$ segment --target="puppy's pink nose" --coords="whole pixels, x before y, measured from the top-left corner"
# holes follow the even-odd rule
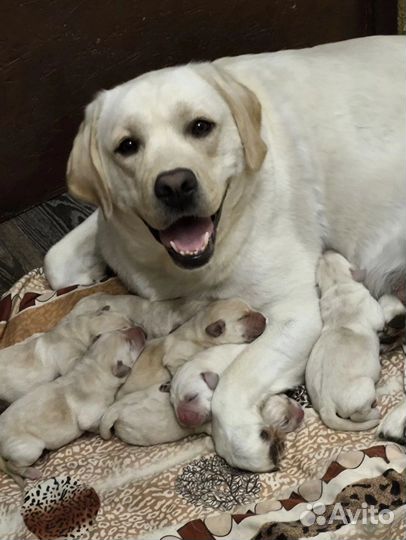
[[[205,421],[205,416],[199,412],[195,410],[188,407],[185,402],[181,402],[178,407],[176,413],[177,411],[177,416],[180,423],[185,426],[193,428],[202,425]]]
[[[143,329],[139,326],[134,326],[136,327],[132,327],[125,330],[124,333],[128,339],[132,342],[138,347],[143,347],[145,343],[146,337],[146,335]]]

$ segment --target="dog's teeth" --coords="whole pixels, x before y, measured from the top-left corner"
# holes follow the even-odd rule
[[[186,255],[186,252],[182,250],[179,251],[179,252],[182,256]]]
[[[207,246],[209,241],[210,235],[209,231],[208,233],[207,231],[204,236],[204,240],[203,244],[204,248],[203,248],[204,250]]]
[[[172,241],[170,241],[170,247],[175,251],[177,251],[176,244]]]

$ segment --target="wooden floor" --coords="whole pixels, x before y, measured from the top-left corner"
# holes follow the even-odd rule
[[[0,296],[19,278],[32,269],[42,265],[44,255],[50,247],[69,231],[80,223],[93,211],[92,207],[79,203],[66,194],[42,204],[8,221],[0,223]]]

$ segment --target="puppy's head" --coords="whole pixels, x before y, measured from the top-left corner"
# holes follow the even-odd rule
[[[130,319],[119,312],[110,310],[103,307],[98,310],[94,313],[85,313],[79,316],[83,319],[83,324],[88,324],[90,327],[90,331],[94,336],[99,335],[129,327],[133,324]]]
[[[361,282],[365,280],[366,274],[365,270],[358,269],[344,257],[339,253],[332,251],[326,251],[320,258],[318,264],[316,275],[316,280],[322,292],[327,288],[344,280],[354,280],[358,282]]]
[[[233,419],[221,425],[215,415],[212,421],[212,429],[213,439],[215,443],[216,452],[221,456],[232,466],[245,470],[256,472],[273,472],[278,470],[285,446],[285,433],[281,430],[275,427],[268,425],[257,412],[251,411],[251,419],[249,422],[249,414],[244,414],[244,423],[242,424]]]
[[[108,91],[102,91],[86,109],[85,118],[76,137],[68,163],[67,178],[70,193],[83,200],[99,205],[106,219],[114,219],[140,233],[140,249],[166,253],[179,266],[186,269],[197,268],[207,263],[214,253],[217,229],[228,188],[237,190],[234,198],[242,196],[244,186],[233,183],[233,179],[245,171],[250,175],[262,166],[267,149],[261,137],[261,107],[254,93],[221,68],[212,64],[201,64],[165,69],[150,73]]]
[[[261,409],[261,414],[266,424],[271,427],[279,430],[285,433],[288,433],[297,429],[303,421],[304,415],[303,407],[297,402],[284,394],[272,395],[266,400]]]
[[[98,335],[92,345],[89,352],[101,368],[123,382],[130,372],[132,367],[144,348],[145,342],[145,333],[141,327],[132,327],[124,329],[117,330]]]
[[[245,302],[239,299],[230,299],[228,300],[220,300],[209,305],[205,312],[204,317],[205,330],[206,338],[214,345],[233,343],[250,343],[262,334],[266,326],[266,318],[260,313],[254,310]]]
[[[180,424],[191,428],[195,428],[202,425],[211,419],[211,402],[214,391],[218,383],[219,378],[218,374],[211,371],[203,372],[193,366],[192,360],[177,371],[171,383],[170,392],[171,401]]]

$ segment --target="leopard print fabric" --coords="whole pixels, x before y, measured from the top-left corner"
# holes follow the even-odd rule
[[[38,484],[29,491],[25,496],[21,511],[26,527],[41,540],[51,540],[58,538],[79,539],[83,540],[89,536],[89,532],[100,507],[100,500],[94,489],[81,484],[70,476],[64,477],[55,477]]]
[[[263,525],[259,531],[251,540],[296,540],[308,537],[313,537],[322,532],[337,530],[344,525],[345,516],[356,515],[357,510],[365,512],[367,508],[374,508],[378,512],[392,511],[406,503],[406,485],[404,475],[398,473],[392,469],[388,469],[385,473],[377,478],[362,480],[347,486],[338,496],[333,504],[316,508],[309,508],[307,515],[302,515],[300,521],[288,522],[276,522]]]

